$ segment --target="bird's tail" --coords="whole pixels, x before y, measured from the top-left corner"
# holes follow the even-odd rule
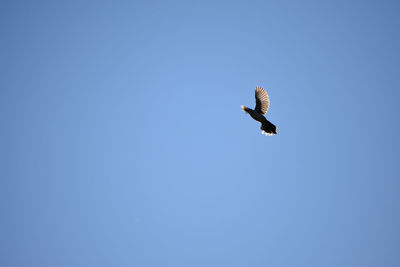
[[[277,133],[277,127],[267,120],[266,121],[262,123],[261,130],[262,130],[262,134],[269,135],[276,135]]]

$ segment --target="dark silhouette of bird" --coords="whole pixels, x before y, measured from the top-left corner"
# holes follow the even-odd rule
[[[255,120],[261,123],[261,126],[262,134],[269,135],[276,135],[277,133],[277,127],[266,119],[264,116],[267,112],[270,105],[269,97],[266,91],[261,86],[257,86],[255,89],[255,93],[256,105],[254,110],[244,106],[241,106],[242,110],[247,113]]]

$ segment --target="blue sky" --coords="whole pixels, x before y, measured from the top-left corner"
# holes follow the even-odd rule
[[[334,266],[400,266],[399,161],[399,89],[400,5],[394,1],[4,1],[0,5],[0,72],[1,167],[0,172],[0,265],[5,267],[102,266],[140,267],[255,266],[293,267]],[[260,134],[259,124],[242,112],[239,105],[254,106],[254,89],[258,84],[267,89],[272,104],[266,118],[278,126],[278,135],[270,138]]]

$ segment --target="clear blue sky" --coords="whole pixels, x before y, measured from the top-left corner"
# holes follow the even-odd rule
[[[332,267],[400,267],[400,167],[399,163],[400,33],[400,4],[396,1],[2,1],[0,5],[0,120],[1,124],[0,177],[0,267],[204,267]],[[242,112],[240,105],[254,106],[254,88],[258,85],[266,87],[272,103],[267,118],[279,127],[278,136],[268,137],[261,135],[258,123]]]

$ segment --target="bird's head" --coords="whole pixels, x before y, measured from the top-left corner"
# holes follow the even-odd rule
[[[242,105],[241,108],[245,113],[248,113],[248,110],[247,112],[248,108]]]

